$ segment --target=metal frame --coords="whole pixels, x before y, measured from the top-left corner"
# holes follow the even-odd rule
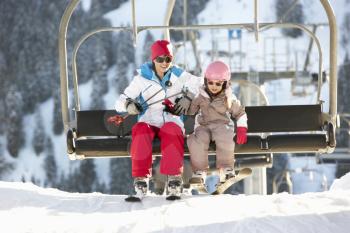
[[[74,92],[75,98],[75,111],[80,110],[79,94],[78,87],[78,77],[76,63],[77,52],[83,42],[91,36],[99,32],[106,31],[112,31],[129,30],[133,35],[134,42],[136,45],[136,38],[138,33],[144,30],[152,29],[165,31],[168,38],[170,30],[191,30],[216,29],[220,29],[239,28],[254,32],[256,40],[258,40],[260,31],[272,28],[297,28],[302,30],[308,34],[315,42],[317,46],[319,54],[319,77],[317,98],[320,102],[320,95],[322,80],[322,50],[318,39],[312,31],[305,26],[300,24],[284,23],[258,23],[258,1],[254,0],[254,23],[232,24],[203,25],[179,26],[169,26],[170,16],[176,0],[170,0],[165,21],[166,26],[137,26],[135,14],[135,0],[132,0],[132,27],[112,27],[96,29],[87,33],[81,37],[74,47],[72,63]],[[59,33],[59,54],[60,72],[61,94],[61,98],[62,116],[65,132],[70,128],[75,126],[76,122],[71,119],[69,109],[68,83],[67,44],[67,30],[70,19],[74,11],[80,0],[71,0],[64,13],[61,19]],[[336,19],[332,8],[328,0],[320,0],[321,3],[327,15],[328,19],[330,34],[330,61],[329,59],[330,71],[329,75],[330,79],[329,86],[330,91],[329,98],[329,114],[325,116],[333,125],[337,125],[337,34]]]

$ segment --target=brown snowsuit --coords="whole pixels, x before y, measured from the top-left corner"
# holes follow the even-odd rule
[[[247,127],[247,120],[244,108],[240,105],[240,101],[230,94],[231,88],[225,92],[221,92],[218,96],[210,97],[203,87],[202,87],[198,96],[192,101],[188,114],[193,115],[197,113],[194,133],[189,136],[187,140],[191,161],[193,171],[204,171],[208,169],[208,152],[210,140],[216,142],[216,160],[217,168],[233,168],[234,164],[234,151],[235,143],[233,139],[234,135],[234,123],[230,118],[231,116],[237,120],[237,126]]]

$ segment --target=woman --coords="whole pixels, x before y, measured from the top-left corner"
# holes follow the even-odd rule
[[[134,115],[138,115],[138,122],[133,126],[132,131],[131,155],[132,163],[132,173],[136,195],[141,198],[147,193],[148,185],[148,179],[151,175],[152,163],[152,143],[155,137],[159,137],[161,144],[161,150],[160,173],[168,176],[168,195],[180,197],[182,186],[181,172],[182,173],[184,149],[184,130],[183,123],[179,115],[186,113],[190,105],[193,94],[186,90],[198,90],[201,83],[201,79],[186,72],[172,64],[173,58],[173,54],[171,44],[166,40],[157,40],[151,47],[151,61],[141,65],[137,75],[133,79],[129,85],[116,101],[115,108],[118,112],[126,111],[130,114]],[[168,99],[174,103],[176,99],[176,104],[171,107],[171,114],[168,107],[164,112],[164,106],[162,103],[164,99]]]

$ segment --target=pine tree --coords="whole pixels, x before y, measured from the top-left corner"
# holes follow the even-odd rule
[[[198,23],[197,22],[197,16],[205,7],[209,0],[197,0],[195,1],[187,1],[187,24],[189,25]],[[176,1],[170,21],[170,25],[183,25],[184,23],[184,18],[183,14],[184,8],[183,9],[184,4],[184,0],[179,0],[181,1]],[[181,41],[184,39],[182,31],[177,31],[171,30],[170,32],[172,40],[177,41]],[[187,39],[189,39],[189,36],[187,36]]]
[[[62,112],[61,107],[60,94],[58,90],[55,90],[53,96],[54,101],[53,114],[53,131],[55,135],[58,135],[62,133],[63,131]]]
[[[10,162],[7,162],[4,156],[4,150],[3,146],[0,141],[0,178],[1,180],[2,175],[12,170],[13,166]]]
[[[96,174],[94,161],[92,159],[82,160],[81,162],[79,170],[79,173],[77,177],[79,177],[78,182],[79,182],[78,186],[79,188],[79,192],[83,192],[86,193],[94,191],[97,179],[97,174]]]
[[[98,110],[103,109],[105,108],[105,104],[103,98],[103,97],[108,91],[107,69],[107,63],[106,65],[107,58],[107,54],[105,49],[103,46],[103,41],[100,39],[95,41],[95,49],[96,53],[95,58],[95,63],[96,67],[92,74],[93,84],[93,90],[92,88],[91,98],[90,109],[94,109]]]
[[[338,112],[341,114],[350,114],[350,101],[349,97],[350,87],[350,78],[349,80],[350,72],[350,61],[349,56],[350,55],[346,54],[343,64],[340,67],[338,75]],[[349,117],[344,117],[346,118],[341,118],[341,127],[339,131],[338,129],[337,140],[337,145],[341,147],[346,147],[350,146],[349,143],[349,135],[348,133],[349,129],[349,125],[347,121],[344,119],[350,120]]]
[[[90,109],[93,110],[100,110],[105,109],[105,103],[103,97],[104,94],[106,94],[106,92],[102,92],[102,88],[101,85],[102,77],[104,80],[102,81],[107,81],[106,76],[102,76],[101,79],[99,77],[95,76],[93,79],[93,86],[91,96]]]
[[[148,31],[147,31],[144,42],[143,48],[142,59],[141,63],[146,63],[144,62],[150,61],[150,56],[151,46],[154,42],[155,41],[153,35]]]
[[[21,111],[23,103],[21,94],[15,87],[11,87],[9,91],[6,96],[5,102],[6,108],[6,112],[8,115],[6,122],[7,149],[12,157],[17,157],[20,149],[23,145],[24,139],[23,132],[22,115],[22,111]]]
[[[44,167],[46,175],[46,186],[53,187],[55,187],[57,183],[57,165],[55,159],[54,152],[53,148],[52,141],[49,137],[47,140],[45,151],[46,157],[44,161]]]
[[[120,94],[121,93],[125,90],[125,89],[129,83],[129,79],[132,75],[131,70],[134,70],[135,64],[135,50],[132,41],[131,34],[127,32],[120,32],[118,35],[118,39],[119,43],[116,46],[117,61],[116,62],[117,75],[115,80],[115,84]]]
[[[5,105],[4,98],[3,98],[1,99],[0,100],[0,135],[3,134],[4,134],[6,123],[6,116]]]
[[[116,159],[111,159],[110,162],[110,177],[111,177],[109,186],[110,188],[110,193],[115,194],[130,194],[130,193],[133,189],[133,184],[132,186],[133,181],[131,175],[131,162],[130,158],[120,158]]]
[[[108,189],[105,183],[103,182],[99,183],[101,182],[97,182],[96,185],[95,190],[93,191],[103,193],[108,193]]]
[[[347,49],[348,52],[350,52],[348,46],[350,42],[350,34],[349,36],[350,28],[350,12],[349,12],[344,15],[344,21],[342,25],[341,36],[341,43],[343,48]]]
[[[35,114],[35,122],[36,122],[33,136],[32,140],[32,144],[35,152],[37,156],[42,152],[44,151],[46,141],[46,137],[45,130],[43,124],[43,118],[39,109],[38,108]]]
[[[294,3],[294,0],[276,0],[275,8],[276,10],[276,15],[279,20],[282,17],[287,16],[284,18],[284,22],[294,23],[298,23],[303,24],[304,22],[304,16],[303,7],[301,3],[296,3],[296,4],[292,10],[286,15],[285,14],[288,10]],[[300,37],[302,35],[302,31],[299,29],[284,29],[286,28],[282,29],[282,34],[289,37],[296,38]]]
[[[93,0],[92,3],[92,7],[90,8],[93,8],[95,4],[99,4],[101,9],[101,13],[104,14],[108,12],[118,8],[122,4],[128,1],[126,0],[107,0],[101,1],[97,0]]]

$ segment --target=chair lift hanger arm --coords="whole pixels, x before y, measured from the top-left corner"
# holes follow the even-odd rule
[[[78,4],[81,0],[72,0],[67,7],[61,19],[59,30],[58,46],[59,52],[60,74],[61,96],[61,100],[62,118],[64,126],[64,130],[67,131],[70,126],[70,119],[68,109],[69,103],[68,92],[69,86],[68,88],[68,83],[67,52],[67,41],[66,43],[68,25],[72,14]]]

